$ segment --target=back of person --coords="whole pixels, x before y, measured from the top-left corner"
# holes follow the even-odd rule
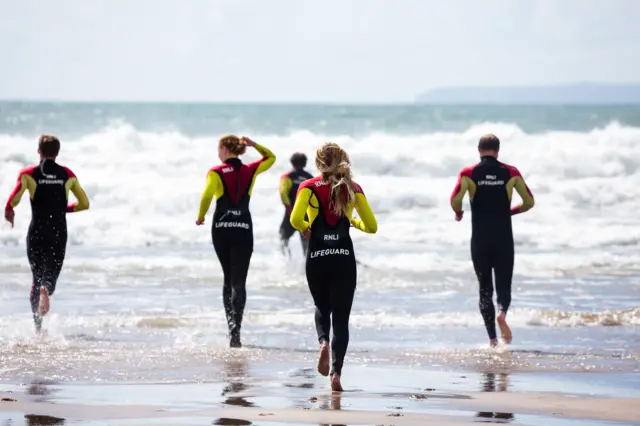
[[[291,182],[291,186],[289,189],[287,194],[290,201],[291,205],[293,205],[299,188],[301,184],[305,181],[313,178],[313,176],[309,173],[303,169],[294,169],[283,175],[283,178],[288,178]]]
[[[75,175],[68,168],[61,166],[52,160],[44,160],[39,165],[31,167],[25,170],[29,180],[33,180],[34,194],[31,200],[32,220],[33,225],[41,224],[46,225],[58,222],[66,222],[66,215],[69,187]]]
[[[511,168],[492,157],[483,157],[477,165],[471,169],[470,174],[471,181],[475,184],[475,194],[470,200],[472,216],[472,235],[476,237],[486,237],[493,240],[498,239],[512,240],[511,201],[511,195],[513,187]]]
[[[213,217],[213,225],[214,229],[252,230],[252,219],[250,209],[250,198],[249,189],[253,182],[258,167],[261,162],[254,162],[247,165],[242,163],[239,159],[230,159],[225,163],[212,168],[211,172],[216,173],[219,177],[224,189],[222,196],[217,200],[215,211]],[[242,236],[241,232],[238,236]]]
[[[334,262],[342,257],[348,257],[349,265],[355,266],[353,246],[349,231],[351,226],[349,218],[343,214],[338,214],[333,211],[331,190],[331,186],[320,177],[316,177],[303,183],[300,189],[308,189],[312,195],[310,205],[317,206],[317,215],[313,218],[309,240],[308,259],[312,261],[321,261],[331,256],[330,262]],[[346,271],[342,269],[330,268],[324,271],[327,274],[334,274],[343,276]],[[357,183],[352,182],[354,193],[362,195],[362,190]]]

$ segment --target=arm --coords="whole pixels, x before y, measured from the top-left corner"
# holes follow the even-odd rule
[[[255,143],[254,147],[263,157],[262,159],[258,160],[259,164],[256,170],[256,175],[257,175],[266,171],[275,163],[276,157],[268,148],[264,147],[259,144]]]
[[[18,177],[16,184],[8,199],[5,207],[5,211],[10,211],[14,208],[19,204],[23,194],[28,187],[25,174],[21,173]]]
[[[306,188],[301,188],[298,192],[294,206],[290,216],[290,223],[293,227],[301,232],[305,232],[309,229],[310,225],[305,219],[305,215],[309,206],[310,199],[313,194],[311,190],[305,187]]]
[[[463,211],[462,208],[462,202],[465,195],[469,188],[468,181],[468,177],[461,171],[458,176],[458,180],[454,188],[450,197],[450,204],[452,208],[457,215],[461,215]]]
[[[200,224],[204,223],[205,217],[208,211],[214,196],[220,196],[223,188],[220,176],[214,171],[209,171],[206,178],[206,183],[205,188],[202,194],[201,199],[197,223]]]
[[[289,192],[292,186],[292,180],[287,176],[283,176],[280,181],[280,185],[279,190],[281,199],[283,204],[287,207],[291,207],[291,201],[289,197]]]
[[[78,202],[67,205],[67,213],[77,212],[89,209],[90,203],[88,198],[85,192],[78,181],[77,176],[70,179],[71,184],[70,189],[76,198]]]
[[[515,182],[515,188],[518,193],[522,199],[522,203],[520,205],[516,206],[511,209],[511,215],[514,215],[526,212],[527,211],[534,207],[535,203],[534,197],[525,182],[522,176],[517,176]]]
[[[363,232],[374,234],[377,232],[378,226],[375,216],[371,209],[367,200],[363,193],[357,192],[355,195],[355,208],[361,219],[354,219],[349,215],[350,221],[353,226]]]

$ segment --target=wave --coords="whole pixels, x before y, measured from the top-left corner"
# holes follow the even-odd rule
[[[571,254],[572,250],[598,249],[606,253],[601,261],[632,264],[638,259],[629,248],[640,241],[637,213],[640,209],[640,129],[614,123],[586,132],[547,132],[528,134],[516,125],[507,123],[484,123],[473,126],[463,132],[436,132],[410,136],[374,132],[366,137],[338,136],[330,138],[346,148],[350,154],[356,179],[362,186],[379,218],[380,226],[378,241],[385,241],[375,252],[384,254],[407,253],[406,243],[427,242],[435,248],[466,247],[470,222],[452,223],[448,199],[459,169],[477,161],[476,143],[480,135],[491,131],[502,139],[501,160],[519,167],[536,198],[536,208],[525,216],[514,219],[518,247],[557,253],[569,253],[544,265],[562,270],[586,267],[597,262],[597,254]],[[147,249],[154,247],[189,248],[209,243],[208,233],[193,225],[207,169],[218,163],[215,137],[191,137],[175,132],[143,132],[126,123],[119,123],[98,132],[63,141],[60,162],[74,170],[92,201],[92,209],[69,218],[69,245],[96,249]],[[289,168],[288,158],[293,151],[304,151],[312,161],[315,150],[328,137],[306,131],[298,131],[285,136],[251,135],[257,140],[274,151],[279,158],[273,168],[257,179],[252,201],[257,251],[268,252],[277,242],[277,231],[283,212],[277,191],[279,176]],[[0,137],[0,195],[9,193],[21,168],[36,161],[35,140],[3,133]],[[28,203],[24,201],[18,208],[15,229],[1,226],[0,245],[23,247],[28,218]],[[258,156],[251,151],[246,158],[254,160]],[[540,262],[540,257],[530,257],[532,263]]]

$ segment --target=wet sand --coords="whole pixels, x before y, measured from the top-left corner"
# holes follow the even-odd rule
[[[463,425],[481,422],[547,426],[640,424],[640,374],[636,373],[516,372],[493,372],[454,370],[443,370],[378,365],[374,366],[346,366],[343,379],[346,391],[342,393],[331,392],[327,381],[306,364],[249,362],[240,356],[209,366],[211,379],[197,382],[61,382],[34,379],[28,383],[6,382],[0,385],[0,424],[59,425],[78,422],[91,425],[131,425],[212,424],[273,426],[282,424],[347,425]]]

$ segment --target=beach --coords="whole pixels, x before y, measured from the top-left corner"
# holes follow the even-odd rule
[[[24,248],[30,213],[27,196],[16,209],[16,227],[0,224],[0,367],[0,424],[249,424],[258,425],[301,424],[384,425],[500,423],[531,425],[596,425],[640,423],[640,377],[640,229],[637,225],[640,179],[640,110],[636,107],[550,107],[316,106],[2,103],[0,126],[0,196],[8,197],[20,169],[37,161],[36,142],[39,132],[56,132],[63,143],[59,162],[73,169],[92,202],[91,210],[68,216],[69,238],[64,268],[40,337],[34,333],[28,298],[32,280]],[[315,370],[317,347],[312,307],[298,236],[291,241],[292,257],[282,256],[277,233],[284,212],[277,191],[279,176],[289,169],[288,158],[296,150],[312,158],[317,147],[326,140],[335,140],[350,152],[356,181],[361,184],[378,219],[379,231],[375,236],[352,232],[358,266],[358,284],[351,319],[350,342],[343,374],[344,393],[336,396]],[[513,218],[516,252],[512,305],[508,315],[514,342],[491,351],[478,309],[478,289],[469,254],[470,217],[455,223],[448,199],[460,169],[477,161],[477,138],[488,131],[502,138],[501,160],[518,167],[537,200],[533,210]],[[230,131],[246,134],[272,150],[278,158],[274,167],[257,179],[251,201],[255,243],[248,280],[242,350],[229,350],[221,297],[222,275],[211,244],[210,213],[203,228],[194,225],[207,170],[217,163],[215,144],[220,134]],[[247,161],[259,158],[257,152],[248,152]]]

